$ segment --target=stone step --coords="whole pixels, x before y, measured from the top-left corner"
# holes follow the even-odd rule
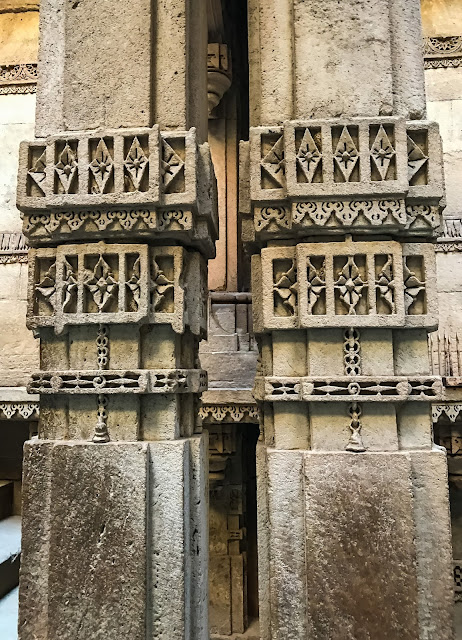
[[[21,544],[21,516],[11,516],[0,521],[0,599],[17,586],[19,582],[19,571]]]

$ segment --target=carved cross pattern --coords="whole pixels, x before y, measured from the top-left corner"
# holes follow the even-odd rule
[[[153,298],[153,302],[152,302],[155,311],[162,311],[162,308],[166,300],[166,297],[169,293],[174,291],[174,281],[169,279],[165,274],[163,270],[160,269],[157,261],[153,259],[151,285],[151,291]]]
[[[295,261],[292,261],[291,267],[274,282],[273,289],[282,302],[283,306],[287,308],[291,312],[292,316],[296,312],[298,291],[297,274]]]
[[[395,305],[394,294],[395,286],[393,270],[393,259],[391,255],[388,255],[387,260],[377,277],[376,282],[376,287],[382,300],[387,304],[392,314],[395,310]]]
[[[172,147],[166,140],[162,140],[162,149],[161,172],[165,187],[168,187],[182,170],[185,163]]]
[[[412,179],[417,173],[421,168],[428,160],[428,156],[420,146],[408,135],[407,138],[408,164],[408,180],[410,183]]]
[[[93,270],[85,270],[84,279],[84,284],[91,294],[100,312],[103,312],[114,299],[116,295],[118,287],[118,282],[114,279],[112,270],[101,254]]]
[[[345,265],[339,274],[337,281],[335,283],[335,288],[338,290],[340,299],[344,303],[348,310],[348,315],[356,315],[356,307],[361,299],[363,290],[366,285],[360,276],[360,272],[354,260],[354,256],[349,256]]]
[[[35,286],[35,289],[42,297],[51,308],[54,311],[56,308],[56,262],[54,262],[47,271],[40,282]]]
[[[421,291],[425,291],[425,282],[418,279],[415,273],[410,270],[407,265],[406,259],[405,258],[403,267],[404,285],[404,301],[406,314],[408,313]]]
[[[132,142],[124,162],[124,166],[136,191],[140,189],[141,182],[145,173],[149,160],[142,148],[137,137],[135,136]]]
[[[396,153],[390,140],[382,124],[380,127],[371,149],[370,154],[382,180],[385,180],[387,175],[390,164]]]
[[[346,126],[344,126],[340,137],[334,152],[334,159],[346,183],[349,182],[352,173],[358,161],[359,157],[358,151],[354,142]]]
[[[94,158],[90,164],[89,167],[96,181],[99,193],[104,193],[107,184],[112,174],[114,165],[113,160],[104,139],[100,139],[97,146]]]
[[[261,159],[261,166],[278,186],[280,187],[284,186],[285,174],[284,140],[282,135],[280,137],[265,156]]]
[[[132,272],[130,278],[127,280],[126,285],[131,292],[132,293],[133,299],[136,304],[137,309],[139,308],[141,296],[141,287],[140,283],[141,269],[140,257],[138,256],[132,267]]]
[[[58,161],[55,165],[55,169],[57,173],[62,186],[66,194],[70,193],[77,170],[78,166],[76,155],[68,143],[67,143],[59,156]]]
[[[38,159],[34,163],[30,169],[28,170],[28,174],[33,181],[40,190],[43,195],[45,194],[44,189],[42,185],[46,177],[46,150],[44,150]]]
[[[63,300],[62,307],[64,312],[69,311],[77,296],[78,281],[73,266],[69,263],[67,259],[64,259],[63,268],[63,280],[62,284],[63,288]]]
[[[319,147],[316,140],[321,135],[318,133],[313,137],[308,127],[304,133],[297,155],[297,163],[309,183],[313,182],[314,175],[323,155],[320,150],[320,141],[319,139]]]
[[[307,277],[308,299],[308,313],[311,314],[314,307],[320,296],[326,287],[324,269],[324,261],[321,269],[317,269],[308,257],[307,262]]]

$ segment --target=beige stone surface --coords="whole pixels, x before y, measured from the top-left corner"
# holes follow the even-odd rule
[[[9,65],[23,63],[36,63],[38,54],[39,19],[39,15],[38,11],[26,11],[28,12],[0,13],[0,65]]]
[[[454,612],[452,566],[452,551],[450,539],[450,519],[448,494],[446,454],[440,450],[424,452],[413,452],[409,454],[412,469],[414,500],[414,516],[416,524],[417,583],[419,596],[418,602],[420,637],[435,640],[452,640],[453,636],[452,628]],[[440,540],[439,544],[435,546],[435,540]]]
[[[422,18],[424,35],[428,37],[437,36],[454,35],[459,33],[460,22],[462,18],[462,12],[458,0],[421,0],[422,12]]]

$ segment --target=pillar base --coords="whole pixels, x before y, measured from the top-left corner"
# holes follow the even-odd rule
[[[260,445],[259,462],[260,602],[267,602],[267,611],[261,611],[263,640],[285,640],[311,637],[320,640],[357,640],[363,638],[413,640],[451,640],[453,602],[451,567],[450,527],[445,454],[439,450],[389,453],[361,453],[296,451],[276,450]]]
[[[24,462],[23,546],[20,582],[20,605],[19,636],[20,640],[86,640],[93,638],[144,640],[148,638],[208,638],[207,601],[207,478],[206,435],[176,441],[94,444],[84,442],[32,441],[26,444]]]

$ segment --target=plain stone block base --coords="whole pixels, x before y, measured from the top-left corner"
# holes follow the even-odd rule
[[[85,640],[100,638],[107,640],[143,640],[189,638],[206,640],[208,625],[206,604],[207,598],[207,441],[204,435],[176,441],[93,444],[83,442],[33,441],[26,443],[24,461],[23,545],[20,580],[19,640]]]
[[[452,636],[452,566],[446,462],[445,454],[439,450],[389,453],[363,453],[295,451],[277,450],[259,445],[258,457],[259,508],[259,555],[262,640],[297,640],[304,638],[323,640],[449,640]]]

